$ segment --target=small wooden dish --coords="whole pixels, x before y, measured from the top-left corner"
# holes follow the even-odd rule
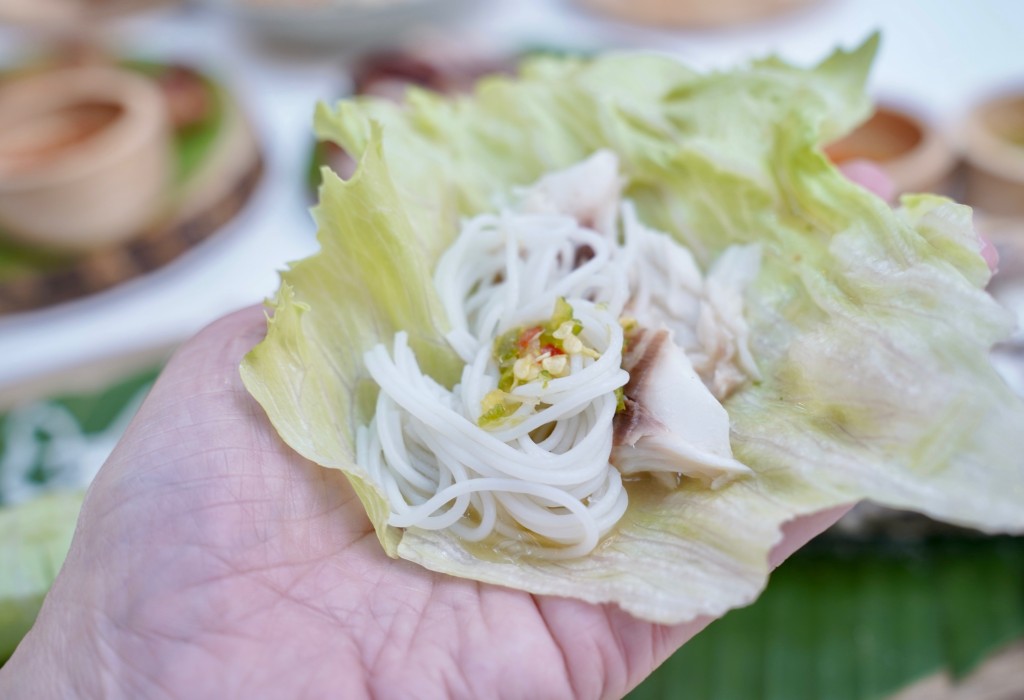
[[[0,236],[0,315],[43,308],[96,293],[167,265],[210,237],[231,220],[249,200],[262,176],[263,162],[259,144],[246,116],[227,90],[189,68],[130,62],[124,67],[158,82],[169,74],[191,73],[209,102],[209,112],[198,121],[174,129],[174,176],[163,194],[167,204],[159,217],[141,226],[128,239],[84,252],[60,253],[33,248]],[[195,96],[187,95],[190,104]]]
[[[965,184],[965,198],[967,203],[993,215],[1019,217],[1024,216],[1024,86],[986,100],[972,110],[966,120],[962,131],[964,155],[966,163]]]
[[[908,110],[889,105],[880,105],[866,122],[845,137],[827,146],[825,152],[835,164],[861,159],[877,163],[891,178],[896,194],[908,192],[924,192],[951,194],[956,158],[954,150],[942,133],[925,119]]]
[[[180,0],[0,0],[0,22],[27,25],[43,26],[72,27],[81,22],[106,19],[134,13],[160,6],[180,2]]]
[[[0,87],[0,225],[11,238],[45,249],[68,252],[83,251],[124,241],[138,233],[161,210],[171,173],[170,127],[162,94],[152,82],[135,73],[118,68],[92,66],[51,71],[12,80]]]

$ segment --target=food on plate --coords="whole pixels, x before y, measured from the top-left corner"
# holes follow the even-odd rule
[[[0,0],[0,21],[65,28],[80,23],[129,14],[164,4],[169,4],[175,0]]]
[[[58,252],[79,252],[126,241],[137,235],[158,216],[164,205],[171,172],[171,134],[162,95],[152,82],[132,71],[111,67],[88,66],[40,72],[6,82],[0,95],[0,228],[20,242]]]
[[[400,102],[410,86],[426,88],[439,93],[450,94],[471,93],[477,81],[486,75],[512,71],[514,65],[508,58],[479,48],[467,47],[467,41],[461,38],[459,48],[429,44],[413,46],[406,49],[374,53],[362,58],[353,70],[354,92],[358,95],[371,95]]]
[[[45,222],[52,243],[15,236],[16,223],[0,215],[0,314],[34,309],[98,292],[167,264],[220,229],[245,205],[261,174],[260,150],[248,121],[227,89],[196,70],[183,65],[117,60],[87,45],[62,55],[32,63],[0,76],[0,102],[11,97],[7,88],[28,82],[38,85],[59,76],[70,76],[76,88],[46,96],[45,104],[71,104],[71,108],[51,110],[52,119],[19,119],[22,129],[10,129],[0,140],[0,171],[9,166],[15,156],[44,136],[64,146],[56,150],[27,149],[36,161],[45,154],[45,169],[31,162],[30,178],[16,174],[0,185],[9,211],[37,228]],[[169,151],[155,159],[144,156],[145,142],[125,145],[127,122],[134,121],[135,133],[146,130],[137,112],[116,111],[106,102],[87,98],[97,87],[73,76],[114,74],[144,87],[155,110],[150,127],[161,127],[170,138]],[[143,189],[152,192],[154,167],[166,173],[153,198],[140,196]],[[139,195],[111,205],[110,189]],[[109,221],[120,213],[121,227],[100,226],[102,235],[94,235],[99,220]],[[139,182],[123,184],[126,175],[136,175]],[[134,224],[124,216],[136,212]],[[47,207],[51,210],[45,218],[39,213]],[[121,240],[113,240],[111,234],[120,232]]]
[[[360,165],[348,182],[325,170],[316,214],[322,251],[284,271],[265,339],[243,361],[242,377],[286,443],[324,467],[344,470],[387,552],[441,572],[532,591],[616,604],[645,620],[680,622],[748,603],[763,588],[782,524],[798,516],[865,499],[990,531],[1023,531],[1024,407],[989,365],[988,348],[1011,330],[1011,319],[983,289],[990,276],[966,208],[936,196],[906,196],[897,209],[842,176],[820,148],[851,130],[871,110],[862,88],[876,44],[872,41],[804,70],[770,58],[732,72],[701,74],[667,57],[619,53],[587,60],[544,58],[525,63],[518,78],[486,78],[470,97],[452,98],[412,90],[403,106],[364,97],[317,110],[317,135],[338,142]]]
[[[42,602],[64,560],[70,545],[82,500],[81,492],[61,492],[49,494],[20,505],[0,507],[0,619],[0,665],[8,658],[23,636],[32,625]]]

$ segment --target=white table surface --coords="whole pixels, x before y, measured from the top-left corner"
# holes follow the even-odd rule
[[[47,391],[74,388],[74,370],[176,344],[225,312],[260,301],[275,290],[278,272],[286,263],[315,251],[314,231],[304,179],[309,154],[311,114],[316,100],[338,97],[347,84],[338,54],[270,49],[228,14],[192,5],[151,12],[102,27],[101,36],[128,54],[188,61],[215,75],[230,86],[251,117],[263,145],[267,169],[258,191],[240,216],[211,239],[161,270],[103,293],[45,310],[0,317],[0,405],[28,395],[26,387],[45,387]],[[672,32],[626,25],[600,18],[559,0],[491,0],[458,24],[457,31],[508,46],[539,43],[575,47],[644,47],[671,52],[699,67],[723,67],[772,52],[804,65],[820,60],[838,44],[852,47],[878,28],[884,39],[872,78],[871,92],[915,106],[941,124],[953,127],[972,103],[1001,86],[1024,80],[1024,3],[1013,0],[974,2],[963,0],[823,0],[801,11],[742,28]],[[40,37],[23,29],[1,28],[0,63],[13,64],[38,48]]]

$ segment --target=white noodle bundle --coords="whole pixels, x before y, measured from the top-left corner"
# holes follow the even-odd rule
[[[468,542],[500,536],[492,545],[547,558],[573,558],[590,552],[626,511],[627,499],[619,471],[611,464],[614,419],[628,374],[622,367],[624,314],[643,328],[673,331],[677,348],[654,359],[660,390],[644,408],[649,421],[616,452],[619,463],[630,456],[628,473],[635,473],[638,454],[646,471],[708,476],[728,462],[730,479],[744,467],[733,460],[728,442],[728,416],[711,394],[703,395],[701,381],[725,395],[757,372],[746,346],[747,330],[742,317],[742,289],[756,273],[759,255],[755,247],[729,249],[720,272],[705,281],[690,253],[668,236],[643,226],[629,202],[620,202],[617,158],[605,150],[568,169],[546,175],[524,192],[518,209],[472,218],[439,262],[433,282],[452,328],[446,339],[465,364],[460,383],[450,391],[422,373],[403,333],[396,334],[391,352],[380,344],[365,355],[366,370],[381,389],[371,424],[357,429],[357,460],[388,497],[391,526],[450,530]],[[690,353],[708,369],[699,379],[691,366]],[[536,341],[542,329],[558,346]],[[688,397],[681,407],[675,396]]]
[[[568,216],[503,213],[473,218],[439,264],[434,281],[453,326],[449,341],[466,363],[460,383],[450,392],[422,373],[403,333],[397,334],[391,354],[380,344],[365,355],[366,369],[381,389],[371,425],[357,430],[357,460],[383,489],[393,510],[389,522],[393,526],[451,530],[466,541],[481,541],[494,533],[537,556],[564,558],[580,556],[592,550],[624,513],[628,501],[619,473],[609,462],[618,389],[629,380],[621,365],[623,332],[618,319],[629,294],[626,277],[612,263],[614,243]],[[516,410],[493,426],[479,426],[484,399],[499,386],[499,370],[494,355],[494,339],[506,332],[547,320],[559,298],[565,299],[582,328],[577,337],[592,352],[568,354],[565,375],[519,383],[507,393]]]

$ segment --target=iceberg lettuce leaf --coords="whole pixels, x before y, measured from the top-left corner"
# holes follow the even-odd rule
[[[870,109],[862,89],[876,47],[874,37],[852,53],[839,51],[814,69],[798,69],[771,58],[737,71],[703,75],[662,56],[619,54],[588,60],[546,58],[526,63],[519,78],[487,78],[472,96],[450,99],[414,90],[403,107],[365,98],[317,109],[316,131],[357,157],[360,169],[347,184],[326,172],[316,213],[322,251],[284,272],[266,339],[244,360],[243,378],[284,439],[308,459],[348,473],[388,552],[442,572],[544,593],[618,604],[637,616],[675,623],[749,603],[763,587],[782,523],[800,515],[865,498],[987,530],[1024,531],[1024,408],[999,379],[986,359],[989,346],[1009,332],[1009,316],[981,289],[989,276],[965,208],[935,197],[910,198],[897,210],[843,178],[819,147],[853,127]],[[674,234],[707,266],[730,244],[758,241],[764,266],[746,295],[753,351],[764,379],[728,399],[734,453],[757,474],[714,491],[686,483],[673,492],[642,479],[628,483],[630,506],[616,529],[586,558],[555,562],[512,556],[497,548],[468,545],[448,533],[386,527],[387,505],[353,458],[354,426],[366,420],[373,392],[359,358],[366,349],[406,329],[423,367],[442,383],[453,383],[458,365],[442,341],[446,324],[429,279],[434,263],[458,233],[460,217],[492,210],[513,192],[549,171],[578,162],[601,147],[619,154],[628,195],[648,224]]]

